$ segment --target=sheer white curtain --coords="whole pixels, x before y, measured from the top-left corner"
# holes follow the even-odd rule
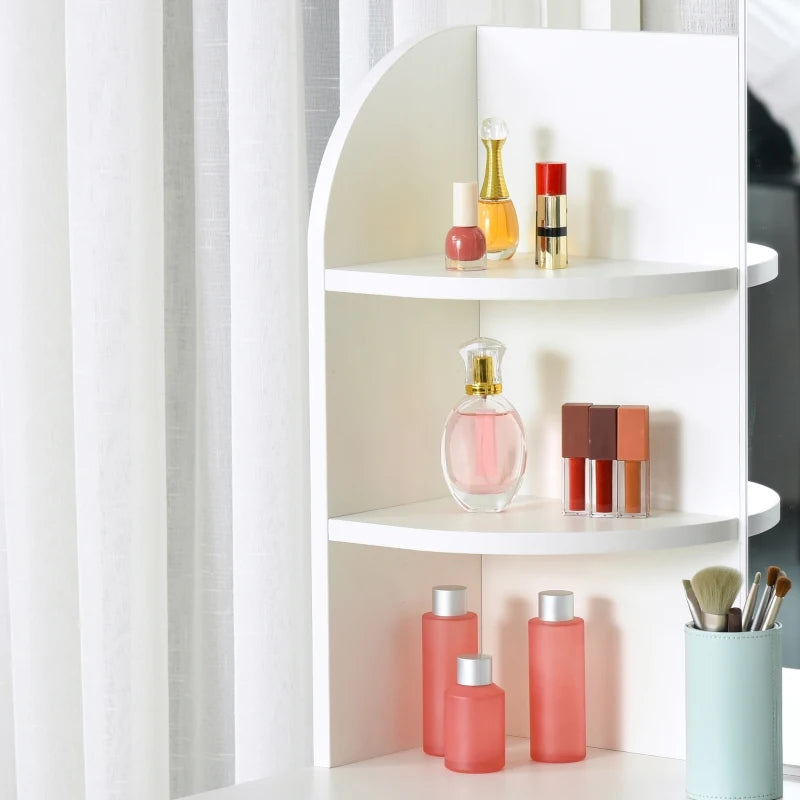
[[[0,104],[4,135],[0,150],[0,798],[11,800],[158,799],[262,776],[309,760],[310,740],[305,397],[306,348],[304,233],[307,202],[301,8],[294,0],[238,2],[147,0],[135,3],[8,1],[0,12]]]

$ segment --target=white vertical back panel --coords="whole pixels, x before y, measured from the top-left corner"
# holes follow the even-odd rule
[[[581,302],[481,303],[481,334],[500,339],[508,348],[504,362],[504,392],[521,413],[528,439],[529,461],[522,492],[549,497],[561,496],[561,404],[568,402],[651,405],[652,497],[655,508],[739,516],[738,383],[739,378],[738,297],[733,291],[661,298]]]
[[[688,36],[634,32],[478,29],[478,119],[497,115],[506,118],[510,132],[504,151],[505,176],[520,219],[520,251],[532,250],[529,235],[534,212],[535,161],[564,161],[568,163],[569,249],[574,255],[734,265],[738,256],[738,148],[737,41],[734,37]]]

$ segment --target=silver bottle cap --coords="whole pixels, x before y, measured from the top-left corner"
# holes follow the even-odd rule
[[[433,587],[432,594],[432,613],[436,616],[448,617],[457,616],[461,616],[467,613],[466,587],[458,585],[443,585]]]
[[[573,592],[565,590],[545,590],[538,593],[538,613],[539,617],[542,621],[553,622],[568,621],[574,618],[574,596]]]
[[[470,655],[461,655],[457,657],[457,683],[461,685],[472,686],[480,686],[492,684],[492,656],[484,654],[472,654]]]

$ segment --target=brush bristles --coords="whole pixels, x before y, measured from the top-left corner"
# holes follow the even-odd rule
[[[776,584],[776,590],[775,592],[776,596],[783,598],[787,594],[791,588],[791,580],[787,577],[778,577]]]
[[[767,570],[767,577],[766,581],[767,585],[771,587],[775,585],[781,571],[779,567],[775,566],[769,566]]]
[[[753,583],[757,586],[761,583],[762,573],[758,570],[755,574]]]
[[[740,572],[733,568],[722,566],[704,568],[694,575],[691,582],[699,603],[703,612],[711,614],[727,615],[741,587],[742,577]]]

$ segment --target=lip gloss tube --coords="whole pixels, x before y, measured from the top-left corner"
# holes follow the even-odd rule
[[[617,449],[617,417],[618,405],[592,405],[589,409],[589,431],[590,435],[589,452],[592,469],[591,483],[592,487],[592,496],[591,515],[599,517],[617,517],[616,467]]]
[[[542,269],[560,269],[568,266],[567,226],[566,162],[536,162],[536,263]]]
[[[591,480],[589,456],[589,411],[591,404],[585,403],[567,403],[562,405],[562,456],[563,470],[562,493],[562,513],[566,515],[589,515],[591,504]]]
[[[650,513],[650,492],[649,479],[650,465],[649,442],[649,406],[619,406],[617,419],[618,431],[617,453],[618,465],[618,475],[617,482],[619,515],[627,517],[647,517]]]

